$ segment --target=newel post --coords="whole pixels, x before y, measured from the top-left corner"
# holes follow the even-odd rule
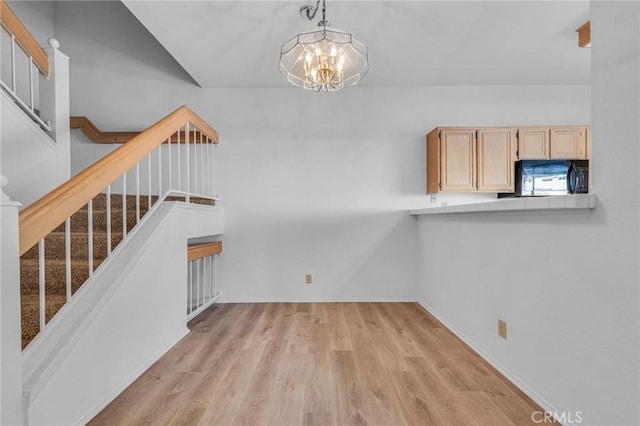
[[[61,184],[70,178],[71,163],[70,152],[70,94],[69,71],[69,57],[59,50],[60,44],[55,38],[49,38],[49,48],[44,49],[49,59],[49,81],[43,87],[45,101],[42,106],[44,119],[50,121],[52,138],[56,141],[57,162],[56,169],[56,176],[57,184]]]
[[[8,180],[4,175],[0,175],[0,341],[0,425],[24,425],[23,398],[21,332],[19,265],[18,210],[21,204],[10,200],[4,192]]]

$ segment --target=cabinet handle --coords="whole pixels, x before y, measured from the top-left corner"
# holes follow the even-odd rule
[[[440,191],[442,188],[442,184],[443,183],[439,182],[439,187]]]

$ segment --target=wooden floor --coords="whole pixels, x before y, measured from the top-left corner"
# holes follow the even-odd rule
[[[146,372],[96,417],[90,425],[128,425],[141,424],[170,425],[389,425],[514,425],[532,424],[531,413],[540,409],[416,303],[270,303],[266,304],[226,304],[213,306],[189,324],[192,332]]]

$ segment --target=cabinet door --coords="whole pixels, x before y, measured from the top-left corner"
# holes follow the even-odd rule
[[[511,129],[484,129],[477,132],[477,173],[478,177],[477,186],[477,191],[494,192],[511,192],[515,191],[514,185],[516,140],[515,131]]]
[[[550,153],[552,159],[586,159],[586,129],[583,127],[560,127],[556,128],[551,128],[550,135]]]
[[[520,128],[518,131],[518,159],[546,159],[550,158],[549,147],[549,128]]]
[[[476,190],[476,155],[475,130],[463,129],[443,129],[440,133],[440,190],[452,192],[471,192]]]

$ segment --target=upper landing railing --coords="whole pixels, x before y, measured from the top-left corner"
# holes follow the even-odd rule
[[[46,92],[50,73],[48,56],[35,39],[3,0],[0,0],[1,43],[2,47],[0,62],[2,66],[0,72],[0,85],[25,112],[45,130],[51,131],[50,117],[42,119],[42,109],[41,92]],[[51,39],[50,43],[53,48],[60,47],[56,40]]]

